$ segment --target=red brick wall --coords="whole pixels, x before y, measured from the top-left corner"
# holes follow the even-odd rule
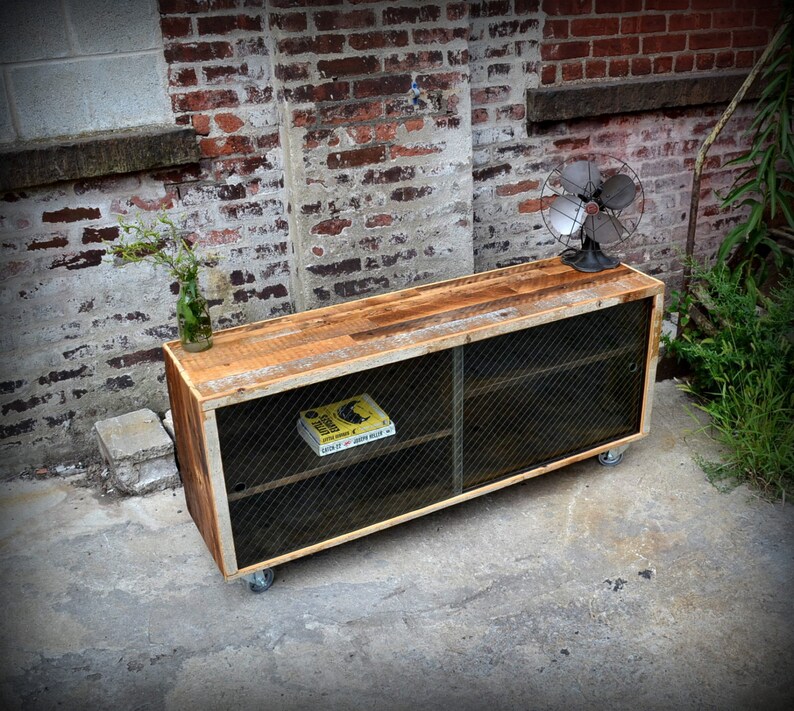
[[[265,10],[250,0],[161,0],[164,53],[169,65],[169,87],[176,123],[195,126],[202,157],[200,163],[181,168],[75,181],[17,191],[0,197],[0,298],[6,327],[0,334],[3,365],[0,377],[0,444],[3,454],[0,474],[15,474],[23,467],[97,457],[92,430],[94,421],[147,406],[162,412],[168,407],[160,353],[161,342],[176,337],[174,310],[176,287],[165,272],[141,264],[115,268],[107,255],[108,244],[119,238],[118,217],[167,209],[216,265],[203,274],[215,327],[225,327],[291,311],[290,284],[292,259],[283,196],[283,165],[270,59],[264,42]]]
[[[169,87],[176,123],[194,126],[203,158],[197,172],[166,176],[176,184],[165,188],[177,191],[175,205],[195,228],[198,244],[219,253],[222,277],[214,282],[223,291],[213,296],[230,324],[284,312],[291,309],[289,290],[291,255],[283,196],[283,166],[273,82],[273,72],[265,37],[267,22],[264,3],[253,0],[160,0],[164,53],[169,66]]]
[[[537,258],[553,240],[547,233],[540,237],[534,226],[538,222],[528,220],[524,207],[538,202],[540,186],[545,175],[545,158],[549,146],[528,139],[526,113],[526,90],[537,85],[537,73],[540,67],[539,48],[543,19],[538,10],[538,3],[524,0],[492,1],[471,4],[469,53],[472,82],[473,193],[475,270],[479,271]]]
[[[272,0],[270,19],[275,71],[278,80],[289,167],[287,176],[292,240],[300,276],[294,290],[299,309],[473,271],[471,236],[471,145],[466,2],[338,3],[318,9],[319,4]],[[414,80],[422,92],[416,105],[408,93]]]
[[[779,18],[780,1],[735,2],[731,0],[542,0],[541,9],[546,14],[540,51],[542,60],[541,81],[543,85],[574,81],[674,73],[727,68],[746,68],[752,66],[770,39],[770,33]]]
[[[163,411],[167,405],[160,354],[161,341],[174,337],[174,288],[165,274],[141,265],[117,268],[106,259],[107,243],[118,238],[117,215],[166,208],[212,258],[214,266],[204,274],[215,326],[222,327],[357,296],[556,254],[560,248],[543,224],[538,204],[543,181],[557,162],[590,152],[607,153],[631,163],[644,183],[647,208],[639,229],[619,255],[675,285],[679,280],[694,155],[723,107],[699,107],[528,125],[525,114],[525,90],[550,84],[748,66],[763,48],[777,20],[777,4],[761,0],[747,8],[732,0],[516,0],[381,2],[328,0],[160,0],[165,54],[175,122],[195,127],[202,160],[184,168],[61,183],[0,196],[0,299],[3,309],[0,448],[5,475],[42,464],[97,457],[91,430],[94,421],[146,406]],[[719,210],[711,189],[730,183],[724,162],[741,150],[752,107],[743,106],[711,151],[704,182],[698,236],[698,253],[707,254],[738,216]],[[405,93],[415,78],[423,91],[416,106]]]
[[[547,232],[539,209],[543,180],[560,161],[590,153],[608,154],[629,163],[638,174],[646,192],[645,212],[638,230],[617,255],[677,286],[680,280],[694,157],[725,107],[698,107],[589,118],[528,126],[521,103],[527,88],[582,81],[631,79],[644,73],[684,72],[719,67],[746,67],[763,51],[779,17],[779,3],[765,1],[741,11],[732,0],[505,0],[474,3],[471,12],[470,67],[472,79],[475,267],[477,271],[556,254],[561,246]],[[720,211],[713,189],[728,187],[733,173],[722,166],[743,149],[751,106],[742,105],[710,152],[703,184],[697,247],[698,256],[707,256],[740,214]],[[606,56],[607,46],[618,54]]]

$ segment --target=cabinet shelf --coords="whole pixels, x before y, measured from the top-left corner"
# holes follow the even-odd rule
[[[382,456],[395,453],[410,447],[415,447],[432,441],[438,440],[452,436],[452,429],[446,429],[424,435],[401,440],[399,434],[359,446],[352,449],[328,455],[322,458],[323,463],[300,472],[242,490],[229,493],[227,497],[230,502],[238,500],[312,478],[332,471],[341,469]],[[312,452],[313,459],[318,460],[322,459]]]
[[[503,376],[476,376],[472,378],[474,382],[466,387],[464,399],[468,399],[499,391],[507,387],[515,387],[529,380],[550,375],[568,370],[578,369],[585,366],[603,362],[613,358],[632,354],[637,349],[631,346],[622,346],[549,365],[535,366],[529,366],[526,371]]]

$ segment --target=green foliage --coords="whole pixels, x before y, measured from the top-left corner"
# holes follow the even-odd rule
[[[207,303],[198,286],[197,280],[194,278],[180,283],[180,292],[176,307],[177,322],[181,341],[187,351],[196,351],[210,347],[212,343],[212,328]]]
[[[119,224],[126,238],[112,247],[110,253],[124,263],[134,263],[147,262],[167,268],[171,276],[180,282],[180,291],[176,306],[177,324],[181,342],[187,351],[204,350],[212,345],[212,330],[207,301],[201,293],[198,284],[198,271],[201,263],[189,243],[179,233],[175,224],[165,212],[160,212],[152,221],[146,221],[139,216],[135,222],[126,222],[120,217]]]
[[[673,290],[671,293],[671,301],[668,310],[670,314],[676,314],[681,329],[687,329],[690,325],[691,319],[690,312],[694,302],[694,296],[688,291],[682,292]],[[666,342],[669,347],[673,347],[673,341],[665,335]]]
[[[790,15],[786,19],[789,28],[780,37],[762,76],[764,88],[756,108],[756,116],[748,132],[752,137],[750,151],[725,164],[744,167],[727,194],[720,196],[723,207],[744,206],[750,209],[747,219],[734,227],[725,237],[717,253],[717,261],[725,261],[735,251],[734,261],[739,263],[738,269],[753,285],[766,277],[766,255],[771,253],[778,266],[783,261],[783,255],[777,243],[769,237],[767,222],[782,221],[794,229],[794,50],[792,39],[794,27]]]
[[[702,466],[712,480],[727,479],[750,482],[769,494],[784,497],[794,494],[794,273],[786,275],[768,297],[742,289],[741,275],[729,271],[723,263],[707,270],[695,265],[693,275],[700,288],[701,301],[709,304],[710,333],[691,322],[676,339],[665,338],[669,352],[691,365],[693,376],[683,388],[698,398],[697,407],[709,414],[715,437],[726,446],[729,453],[723,463],[702,462]],[[692,296],[685,300],[678,300],[675,306],[689,314]]]
[[[176,225],[165,212],[159,212],[152,221],[146,221],[139,215],[135,222],[125,222],[123,218],[118,219],[121,229],[128,238],[113,246],[110,251],[112,255],[118,258],[124,263],[132,263],[147,262],[167,268],[171,276],[182,282],[195,281],[201,263],[188,242],[179,234]]]
[[[785,31],[780,34],[762,76],[764,86],[749,133],[752,139],[749,151],[727,164],[743,168],[722,201],[722,207],[747,207],[747,218],[727,233],[718,251],[716,265],[709,270],[692,263],[692,278],[688,292],[674,293],[671,311],[679,315],[679,332],[676,338],[665,338],[669,353],[690,366],[693,375],[683,388],[698,399],[696,407],[709,415],[711,432],[725,446],[727,454],[721,462],[698,461],[712,482],[749,482],[770,495],[785,498],[794,494],[794,275],[778,244],[770,236],[768,225],[785,224],[794,229],[794,30],[791,1],[785,3],[784,15]],[[770,257],[777,269],[778,287],[769,291],[769,275]]]

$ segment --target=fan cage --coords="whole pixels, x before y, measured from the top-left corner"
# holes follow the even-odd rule
[[[627,175],[636,185],[634,199],[628,207],[619,210],[603,207],[601,211],[619,220],[626,230],[620,239],[609,243],[606,248],[612,249],[627,241],[638,229],[645,207],[644,189],[638,175],[626,162],[608,154],[588,153],[568,158],[557,165],[550,173],[544,182],[541,193],[541,214],[548,231],[566,248],[580,249],[585,241],[583,229],[586,215],[582,215],[581,219],[574,219],[577,227],[569,234],[562,233],[551,224],[550,212],[558,199],[569,199],[572,194],[563,187],[562,174],[566,167],[577,161],[586,161],[595,165],[600,173],[602,184],[615,175]],[[583,185],[581,194],[588,198],[597,186],[591,179],[590,184]],[[578,193],[576,198],[581,199]]]

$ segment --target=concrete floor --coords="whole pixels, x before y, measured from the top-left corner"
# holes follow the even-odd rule
[[[658,384],[652,435],[629,449],[621,466],[609,470],[590,460],[503,491],[281,567],[273,589],[253,596],[242,582],[224,584],[187,513],[181,489],[134,499],[111,499],[78,484],[79,478],[0,484],[0,555],[5,578],[0,641],[3,656],[0,701],[4,709],[408,709],[794,709],[792,602],[794,586],[794,507],[766,503],[744,488],[721,494],[707,482],[691,456],[712,446],[690,432],[693,423],[683,409],[684,398],[670,381]]]

